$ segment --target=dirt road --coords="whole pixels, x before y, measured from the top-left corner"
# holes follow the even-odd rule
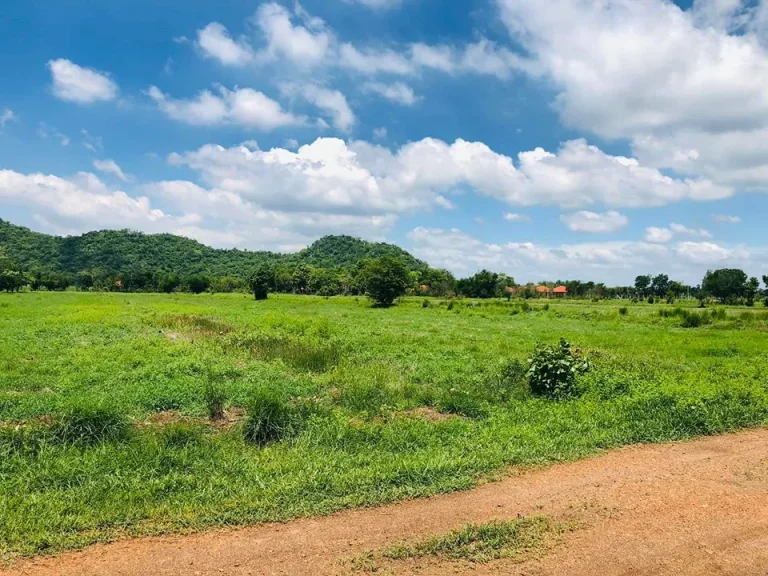
[[[341,560],[397,542],[445,532],[469,523],[528,515],[547,515],[557,518],[576,518],[583,527],[565,536],[559,545],[523,562],[504,560],[481,565],[436,561],[383,565],[379,574],[448,574],[593,575],[768,575],[768,430],[756,430],[676,444],[632,447],[582,461],[535,470],[469,491],[374,509],[345,512],[330,517],[228,531],[216,531],[194,536],[141,539],[91,547],[83,551],[24,562],[0,572],[4,576],[36,575],[43,576],[209,576],[349,574],[350,567]]]

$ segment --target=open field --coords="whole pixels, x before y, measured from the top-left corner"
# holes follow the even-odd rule
[[[724,309],[711,323],[683,329],[680,316],[658,314],[675,306],[602,302],[485,302],[479,305],[408,299],[392,310],[371,309],[366,299],[275,296],[260,304],[243,295],[215,296],[65,293],[0,295],[0,549],[3,559],[52,552],[136,534],[154,534],[295,518],[467,488],[513,465],[524,466],[576,459],[612,446],[686,438],[768,423],[768,310]],[[565,402],[530,397],[521,370],[536,341],[553,342],[564,336],[591,358],[594,368],[580,380],[582,395]],[[255,395],[266,388],[294,407],[297,418],[287,438],[264,447],[243,438]],[[206,413],[212,390],[225,401],[225,420],[210,423]]]

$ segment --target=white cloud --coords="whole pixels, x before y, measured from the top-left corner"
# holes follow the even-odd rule
[[[581,211],[566,215],[562,215],[560,219],[571,231],[594,233],[607,233],[616,231],[628,225],[629,219],[625,216],[616,211],[609,211],[602,213],[597,213],[589,211]]]
[[[89,173],[80,173],[69,180],[52,175],[34,174],[22,174],[8,170],[0,170],[0,198],[4,204],[20,206],[28,209],[53,225],[69,230],[86,231],[97,228],[112,227],[124,228],[128,227],[151,231],[167,231],[180,222],[187,222],[189,218],[174,218],[157,209],[153,209],[147,197],[133,198],[124,192],[111,190],[94,175]]]
[[[457,229],[446,230],[442,229],[416,228],[408,236],[413,254],[434,266],[447,268],[459,275],[471,274],[483,268],[510,274],[519,282],[574,279],[602,281],[612,285],[631,285],[639,271],[650,270],[668,273],[672,278],[697,285],[708,267],[734,266],[757,273],[768,265],[768,252],[765,248],[727,247],[705,242],[686,242],[670,246],[641,242],[622,241],[556,245],[541,245],[530,242],[486,243]]]
[[[103,148],[103,141],[101,137],[91,135],[86,129],[82,129],[81,134],[83,138],[83,146],[87,149],[95,153],[100,152]]]
[[[411,75],[415,73],[415,68],[412,62],[402,54],[389,48],[376,50],[370,49],[360,50],[350,43],[345,43],[340,46],[339,57],[339,62],[341,66],[369,75],[374,75],[382,73],[401,75]]]
[[[669,227],[674,232],[677,234],[680,234],[705,238],[711,238],[712,234],[708,231],[704,229],[693,229],[680,224],[675,223],[671,223]]]
[[[57,59],[48,61],[48,67],[51,72],[53,84],[52,86],[54,95],[60,99],[81,104],[88,104],[100,101],[107,101],[114,100],[118,94],[118,86],[106,73],[91,69],[82,67],[66,59]]]
[[[645,233],[645,239],[647,242],[658,243],[666,243],[672,240],[674,236],[673,231],[667,228],[653,227],[647,227]]]
[[[225,26],[217,22],[213,22],[197,32],[197,45],[207,57],[216,59],[224,65],[235,66],[242,66],[253,60],[253,53],[246,41],[242,39],[238,41],[233,40],[229,34]]]
[[[580,0],[554,0],[546,3],[527,0],[497,0],[503,19],[515,41],[520,42],[559,91],[554,105],[567,125],[596,133],[604,137],[630,139],[635,156],[651,167],[670,168],[687,175],[702,176],[723,184],[768,191],[768,158],[765,154],[768,129],[768,85],[763,80],[768,74],[768,53],[765,46],[768,17],[768,1],[756,5],[734,0],[700,0],[687,12],[672,2],[661,0],[603,0],[597,3]]]
[[[372,9],[389,9],[400,6],[402,4],[402,0],[344,0],[345,2],[350,3],[357,3]]]
[[[94,160],[93,163],[94,168],[99,171],[104,173],[113,175],[124,182],[129,180],[129,179],[117,163],[111,159],[104,160]]]
[[[363,85],[364,91],[376,94],[392,102],[406,106],[413,106],[419,99],[416,95],[411,87],[401,82],[395,82],[390,84],[379,82],[368,82]]]
[[[506,212],[503,216],[504,220],[512,222],[526,222],[531,220],[529,216],[523,214]]]
[[[174,99],[166,95],[155,86],[151,86],[147,93],[157,104],[161,111],[174,120],[193,125],[208,126],[224,124],[233,124],[267,131],[286,126],[293,126],[303,124],[305,120],[283,110],[280,104],[262,93],[249,88],[230,90],[220,86],[218,96],[205,89],[193,99]]]
[[[285,7],[273,2],[261,4],[257,11],[254,20],[264,36],[267,44],[260,57],[269,59],[284,58],[300,66],[306,66],[319,64],[324,60],[330,49],[334,39],[332,34],[327,30],[323,21],[317,18],[311,18],[297,5],[298,16],[303,18],[305,25],[294,25],[293,16]]]
[[[54,127],[49,125],[44,122],[39,122],[37,132],[38,136],[46,141],[50,137],[57,139],[61,145],[65,147],[69,145],[71,141],[69,137],[59,131]]]
[[[743,220],[737,216],[718,214],[713,216],[713,220],[723,223],[732,224],[740,224]]]
[[[11,109],[5,108],[0,115],[0,129],[4,127],[8,123],[17,119],[17,117]]]
[[[283,95],[300,97],[312,104],[330,116],[333,124],[337,129],[343,132],[349,132],[356,121],[354,113],[350,107],[344,94],[337,90],[334,90],[314,84],[283,84],[280,88]]]
[[[712,234],[708,231],[704,229],[695,229],[676,223],[671,223],[668,228],[654,227],[647,227],[645,235],[645,240],[649,242],[658,243],[666,243],[670,241],[677,235],[683,235],[704,238],[711,238]]]

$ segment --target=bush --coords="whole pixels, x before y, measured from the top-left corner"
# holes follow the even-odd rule
[[[653,296],[649,296],[647,302],[652,305],[653,304],[655,303],[655,300]]]
[[[254,391],[247,406],[247,417],[244,428],[244,436],[247,442],[262,446],[285,439],[295,434],[299,426],[299,412],[294,405],[274,390],[264,387]]]
[[[119,439],[126,436],[130,425],[127,419],[121,412],[114,408],[97,404],[83,404],[66,409],[57,420],[52,429],[53,440],[58,443],[86,446],[95,445],[105,441]]]
[[[768,307],[768,297],[766,297],[763,303],[765,307]]]
[[[681,327],[686,328],[696,328],[707,324],[711,324],[713,320],[718,314],[714,309],[711,315],[704,313],[698,314],[700,313],[684,311],[682,315]]]
[[[624,316],[628,315],[628,308],[626,307],[622,307],[618,309],[619,315]]]
[[[424,299],[422,302],[422,308],[429,308],[430,306],[430,302],[428,299]]]
[[[537,344],[532,357],[529,360],[529,367],[527,375],[531,392],[536,395],[553,398],[574,396],[577,392],[577,377],[588,372],[591,367],[590,362],[571,351],[571,346],[565,339],[561,338],[557,346],[552,346]]]

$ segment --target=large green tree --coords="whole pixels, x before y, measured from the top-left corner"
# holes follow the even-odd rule
[[[732,298],[744,297],[746,290],[746,286],[748,278],[746,273],[739,269],[721,269],[713,271],[711,270],[706,273],[702,283],[702,289],[704,293],[719,299],[722,301]]]
[[[385,256],[368,261],[364,264],[361,271],[361,279],[366,293],[374,302],[376,306],[385,307],[391,306],[395,300],[406,293],[410,282],[409,270],[403,261],[398,258],[390,256]]]
[[[248,284],[251,292],[256,300],[266,300],[271,289],[275,281],[275,272],[273,267],[266,264],[262,264],[253,271],[249,277]]]

